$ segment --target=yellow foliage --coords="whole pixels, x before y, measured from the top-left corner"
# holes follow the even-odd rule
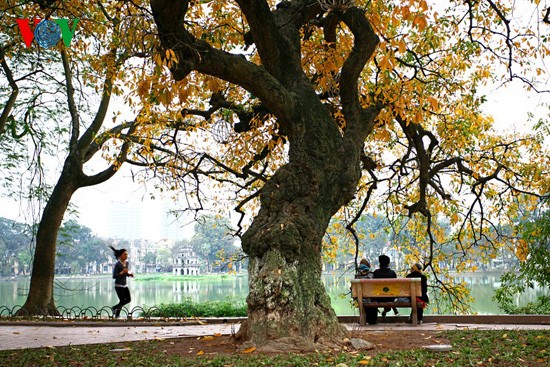
[[[520,239],[517,241],[516,254],[517,258],[521,261],[523,262],[527,260],[529,253],[529,249],[527,241],[523,240],[524,239]]]

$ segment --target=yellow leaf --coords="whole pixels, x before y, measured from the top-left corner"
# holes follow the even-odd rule
[[[214,337],[212,336],[206,336],[201,339],[204,341],[214,340]]]
[[[201,350],[199,352],[198,351],[196,355],[199,356],[204,354],[204,352],[205,351]]]
[[[406,44],[403,38],[401,38],[398,44],[398,48],[400,53],[405,53],[407,49]]]
[[[401,9],[401,13],[404,20],[408,20],[410,17],[410,11],[409,7],[405,6],[404,5]]]
[[[421,0],[419,6],[419,8],[423,10],[423,11],[427,11],[428,10],[428,6],[425,0]]]
[[[248,354],[254,352],[256,349],[256,347],[250,347],[246,349],[241,352],[244,353]]]

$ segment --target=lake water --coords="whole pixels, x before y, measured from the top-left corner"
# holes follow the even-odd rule
[[[248,280],[246,276],[238,276],[232,275],[225,277],[204,278],[196,280],[155,280],[141,281],[134,279],[129,280],[132,298],[129,308],[139,306],[147,308],[164,303],[176,303],[188,298],[198,302],[234,299],[245,299],[248,292]],[[57,306],[86,308],[92,306],[98,308],[115,305],[118,301],[114,291],[112,279],[107,277],[69,278],[56,278],[56,284],[55,297]],[[480,314],[502,314],[493,298],[494,291],[499,285],[499,274],[481,273],[479,274],[470,274],[461,278],[471,285],[471,290],[476,301],[473,306],[473,310]],[[349,292],[349,277],[331,276],[327,275],[322,278],[332,301],[332,305],[338,315],[356,315],[358,311],[351,307],[348,296],[340,296]],[[4,280],[0,282],[0,306],[6,306],[12,308],[17,305],[21,306],[25,302],[29,279],[22,280]],[[524,297],[524,302],[531,300],[544,293],[548,294],[548,290],[536,289],[528,292]]]

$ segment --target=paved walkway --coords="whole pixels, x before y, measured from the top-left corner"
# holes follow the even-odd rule
[[[121,323],[117,324],[76,326],[79,324],[71,323],[54,325],[50,324],[20,325],[11,323],[7,324],[0,324],[0,350],[22,349],[31,348],[89,344],[130,341],[187,337],[195,337],[218,334],[231,335],[239,329],[239,323],[232,324],[180,325],[155,325],[151,324],[142,326]],[[456,323],[425,323],[416,327],[406,323],[380,323],[376,325],[361,326],[356,323],[343,323],[350,331],[367,330],[375,331],[402,330],[455,330],[459,329],[484,330],[514,330],[521,329],[550,330],[550,324],[478,324]]]

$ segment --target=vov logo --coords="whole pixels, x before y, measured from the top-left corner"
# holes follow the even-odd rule
[[[34,22],[35,27],[33,32],[30,25],[32,19],[16,19],[20,31],[24,42],[28,49],[35,38],[39,46],[45,48],[49,48],[57,45],[62,38],[66,47],[69,47],[74,35],[79,18],[72,19],[72,29],[70,28],[68,19],[41,20],[35,17]]]

